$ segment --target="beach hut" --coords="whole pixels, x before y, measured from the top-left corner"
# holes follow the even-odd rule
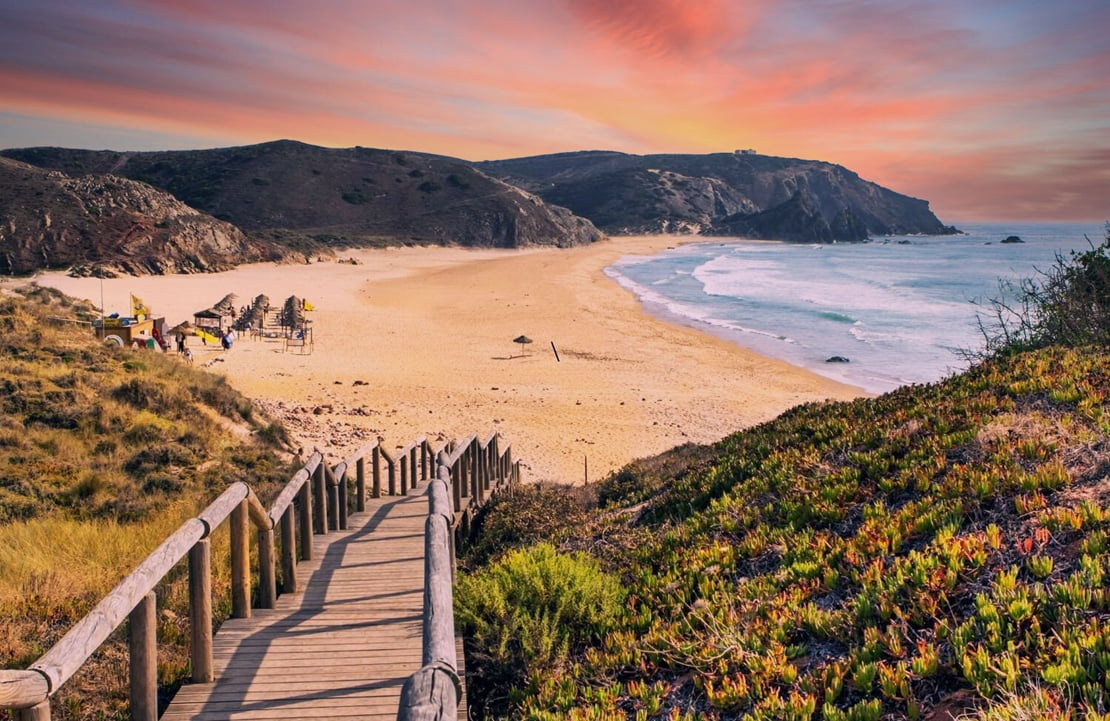
[[[193,314],[193,325],[200,331],[219,337],[226,333],[231,326],[231,311],[223,311],[213,307],[206,308]]]

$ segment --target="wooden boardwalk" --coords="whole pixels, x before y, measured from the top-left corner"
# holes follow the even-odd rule
[[[422,487],[411,495],[367,500],[367,512],[350,516],[348,529],[314,537],[313,559],[297,566],[302,592],[280,596],[274,610],[254,609],[251,619],[231,619],[222,625],[214,640],[215,683],[183,685],[162,717],[164,721],[235,719],[396,719],[401,688],[406,678],[421,667],[424,560],[424,526],[429,504]],[[465,718],[465,704],[461,702],[459,718]]]

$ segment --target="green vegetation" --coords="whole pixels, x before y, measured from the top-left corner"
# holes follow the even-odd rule
[[[488,684],[498,681],[515,686],[525,682],[525,670],[564,664],[571,648],[599,640],[618,613],[625,597],[619,579],[601,571],[596,560],[583,553],[568,554],[557,552],[550,544],[541,544],[508,553],[498,564],[461,579],[456,591],[460,609],[460,622],[471,629],[471,636],[477,644],[492,651],[485,664],[486,675],[481,678]],[[482,689],[478,686],[473,692],[483,696]]]
[[[542,529],[532,518],[535,501],[509,499],[490,508],[481,528],[497,530],[497,539],[484,547],[470,585],[495,577],[528,578],[529,543],[549,542],[561,553],[593,557],[601,574],[618,577],[627,594],[615,617],[581,631],[564,654],[532,660],[483,629],[497,617],[470,590],[456,599],[475,690],[470,703],[493,717],[536,719],[816,720],[927,719],[940,712],[990,719],[1110,719],[1110,413],[1110,356],[1105,342],[1067,347],[1056,339],[1038,350],[1002,349],[968,372],[934,385],[904,388],[878,398],[795,408],[772,422],[732,435],[711,447],[687,446],[620,471],[597,488],[600,507]],[[1061,271],[1064,281],[1038,319],[1082,296],[1106,298],[1105,276],[1087,285],[1106,250],[1096,249]],[[544,618],[542,600],[518,594],[513,614]],[[515,550],[499,557],[497,543]]]
[[[1005,281],[1001,282],[999,296],[990,301],[990,321],[981,321],[981,327],[986,343],[986,353],[1011,352],[1045,347],[1055,344],[1074,346],[1087,345],[1110,345],[1110,224],[1103,243],[1082,252],[1071,251],[1068,256],[1057,255],[1054,265],[1036,277],[1015,282]]]
[[[191,367],[161,353],[120,349],[98,342],[87,327],[52,319],[88,320],[96,315],[90,307],[47,289],[33,289],[20,296],[0,295],[0,619],[0,660],[6,668],[23,668],[34,661],[178,526],[235,481],[248,481],[265,499],[294,473],[276,451],[285,434],[218,376]],[[121,639],[114,639],[55,697],[54,718],[116,718],[126,706],[126,651]],[[187,603],[183,572],[172,576],[159,590],[160,678],[169,687],[187,675]],[[225,533],[216,533],[213,568],[218,612],[225,616],[229,607]]]
[[[417,186],[418,190],[425,193],[431,193],[440,190],[441,186],[437,183],[433,181],[424,181]]]
[[[447,175],[446,182],[449,186],[462,190],[469,189],[470,185],[466,179],[457,173],[452,173]]]
[[[341,197],[346,202],[354,205],[365,204],[370,201],[370,196],[360,189],[355,189],[353,190],[344,192]]]

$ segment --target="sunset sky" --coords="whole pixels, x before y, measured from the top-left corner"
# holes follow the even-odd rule
[[[45,145],[123,150],[182,149],[247,144],[285,138],[326,146],[361,146],[422,151],[478,160],[587,149],[696,153],[755,148],[759,153],[833,161],[894,190],[927,199],[942,220],[1109,220],[1110,216],[1110,1],[1101,0],[557,0],[0,0],[0,148]]]

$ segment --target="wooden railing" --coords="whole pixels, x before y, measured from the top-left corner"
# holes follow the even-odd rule
[[[232,485],[196,517],[185,522],[27,670],[0,670],[0,708],[15,709],[19,721],[50,721],[50,699],[127,619],[129,623],[130,717],[135,721],[157,720],[157,626],[154,588],[188,555],[188,571],[192,682],[213,682],[211,533],[225,521],[229,521],[232,618],[251,617],[250,524],[257,529],[259,607],[273,608],[277,598],[277,569],[280,562],[283,593],[298,592],[297,562],[313,558],[312,535],[346,528],[349,509],[364,511],[366,496],[407,494],[420,481],[439,476],[429,491],[433,503],[425,529],[430,561],[426,561],[424,657],[444,664],[457,685],[451,592],[454,564],[454,537],[466,538],[473,515],[489,494],[519,476],[519,464],[513,465],[509,448],[499,455],[497,434],[480,444],[475,435],[452,451],[435,452],[426,438],[419,438],[393,456],[377,441],[367,444],[331,469],[317,450],[278,495],[267,511],[250,487],[241,481]],[[281,559],[275,557],[275,529],[280,537]],[[352,468],[355,499],[349,498]],[[366,462],[371,466],[368,490]]]
[[[490,497],[511,484],[519,482],[520,466],[512,461],[511,447],[499,452],[500,437],[495,433],[482,444],[474,435],[453,450],[445,449],[438,454],[436,477],[428,487],[429,511],[425,524],[425,563],[422,668],[407,679],[403,687],[397,721],[437,721],[456,718],[462,689],[457,662],[453,609],[453,589],[456,548],[467,540],[473,516]]]
[[[318,451],[289,481],[268,513],[246,483],[238,482],[232,485],[196,517],[185,522],[36,662],[28,670],[0,670],[0,708],[17,709],[20,720],[47,721],[50,717],[50,699],[126,619],[129,624],[131,718],[152,721],[157,718],[157,656],[155,587],[188,555],[192,677],[194,682],[213,681],[212,634],[211,533],[225,521],[229,522],[232,617],[250,617],[251,590],[249,525],[257,528],[259,567],[259,606],[272,609],[277,597],[274,528],[281,528],[283,585],[286,592],[295,589],[295,551],[297,538],[293,500],[299,495],[302,519],[310,515],[311,497],[307,491],[309,478],[324,478],[326,467]],[[311,528],[302,522],[299,533],[303,558],[311,557]]]

